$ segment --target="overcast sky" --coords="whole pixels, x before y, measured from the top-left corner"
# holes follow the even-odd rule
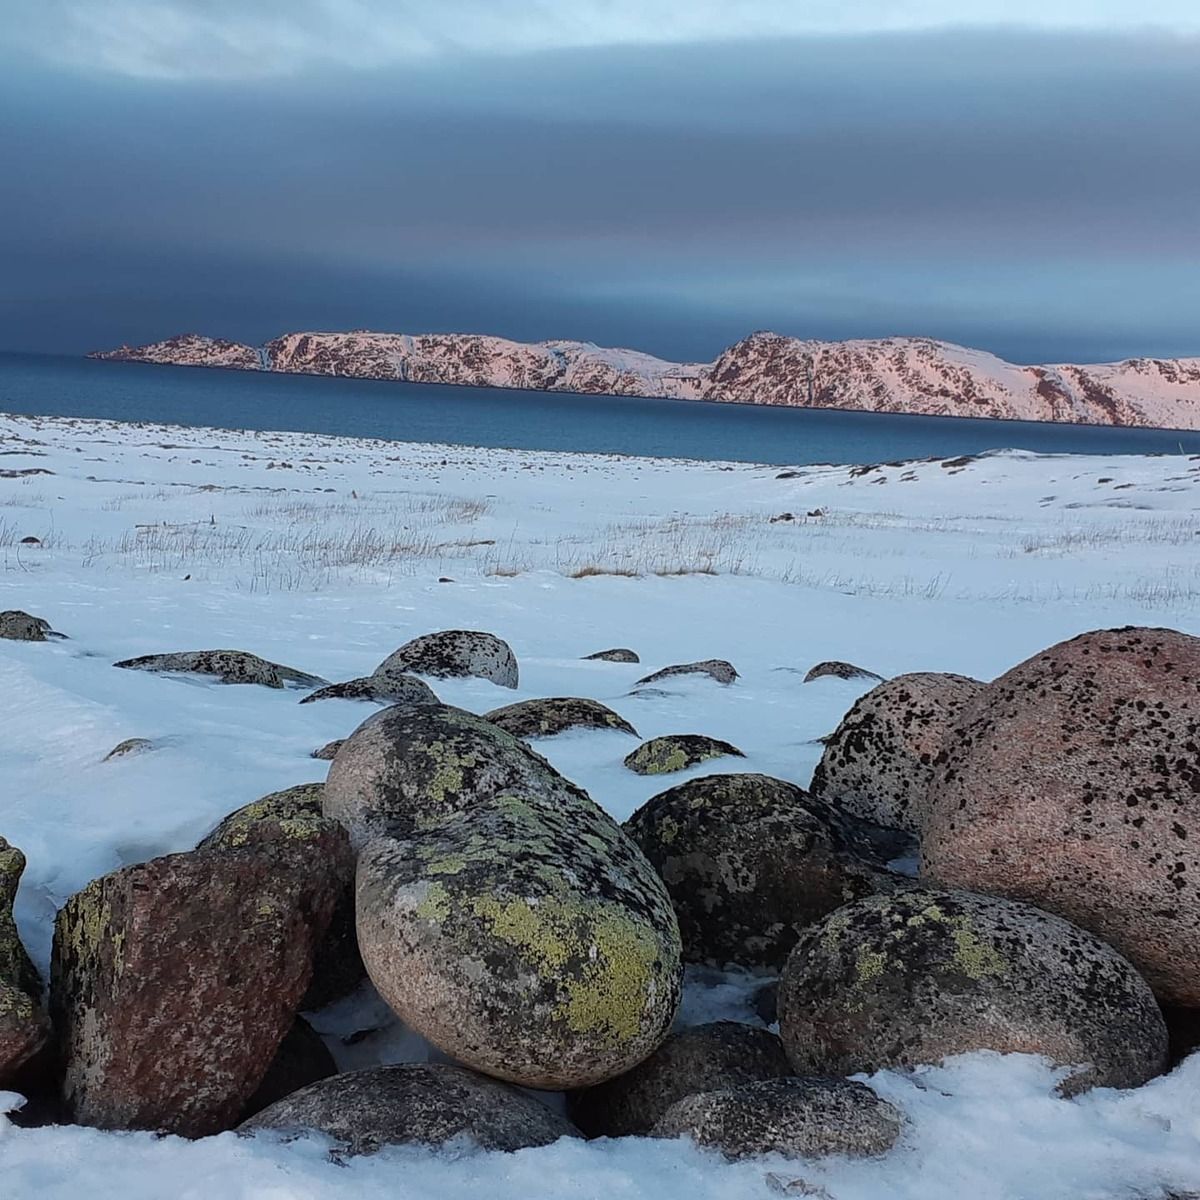
[[[1023,361],[1200,353],[1200,8],[1193,0],[807,0],[6,0],[0,55],[0,348],[70,352],[193,329],[256,342],[288,329],[479,330],[523,338],[578,337],[702,359],[756,327],[821,338],[921,333],[972,343]]]

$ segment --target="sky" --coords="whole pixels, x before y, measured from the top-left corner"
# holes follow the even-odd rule
[[[1018,361],[1098,361],[1136,355],[1200,355],[1200,6],[1192,0],[363,0],[5,0],[0,40],[0,350],[71,353],[194,330],[254,343],[296,328],[490,332],[523,339],[577,338],[702,361],[755,328],[826,339],[918,333],[979,346]]]

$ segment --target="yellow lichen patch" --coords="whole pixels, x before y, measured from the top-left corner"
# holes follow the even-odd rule
[[[882,976],[886,970],[888,958],[885,953],[877,951],[871,951],[864,947],[860,947],[856,957],[856,981],[860,986]]]
[[[427,886],[424,896],[417,905],[415,911],[419,918],[436,923],[441,923],[449,916],[452,910],[452,906],[449,894],[445,886],[439,883],[432,883]]]
[[[0,1018],[20,1022],[32,1021],[37,1016],[37,1010],[34,1000],[25,993],[17,988],[0,981]]]
[[[978,980],[988,976],[1003,976],[1008,974],[1008,964],[995,948],[981,941],[970,927],[969,918],[964,916],[952,920],[952,936],[956,947],[954,959],[955,966],[971,979]]]

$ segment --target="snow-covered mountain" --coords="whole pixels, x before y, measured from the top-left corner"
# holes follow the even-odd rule
[[[223,367],[465,385],[890,412],[1194,429],[1200,428],[1200,358],[1128,360],[1113,364],[1026,366],[1011,364],[991,354],[930,339],[912,337],[836,342],[808,341],[760,331],[727,348],[712,364],[678,364],[635,351],[572,341],[524,343],[479,334],[399,334],[359,331],[348,333],[291,332],[258,347],[191,334],[144,346],[95,353],[92,357],[179,365]]]

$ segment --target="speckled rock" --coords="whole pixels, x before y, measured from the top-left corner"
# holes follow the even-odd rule
[[[114,664],[116,668],[143,670],[158,673],[181,673],[209,675],[226,684],[252,684],[278,689],[287,687],[310,688],[324,685],[326,680],[263,659],[255,655],[240,650],[206,650],[148,655],[120,661]]]
[[[450,630],[421,636],[405,644],[386,659],[374,673],[401,671],[436,677],[481,677],[506,688],[517,688],[519,680],[518,664],[513,652],[506,642],[492,634],[478,631]]]
[[[334,853],[320,858],[315,852],[309,859],[309,870],[314,874],[323,871],[338,897],[326,932],[314,952],[311,982],[299,1006],[305,1011],[315,1011],[355,991],[367,974],[359,952],[355,928],[354,861],[338,823],[323,815],[323,784],[302,784],[263,797],[229,815],[199,843],[197,849],[236,849],[250,845],[269,846],[273,843],[311,845],[316,851],[332,845]]]
[[[429,685],[414,675],[393,669],[381,670],[367,677],[329,685],[319,689],[300,700],[301,704],[336,698],[369,701],[388,704],[417,704],[438,703],[438,698]]]
[[[485,719],[521,739],[548,737],[576,728],[615,730],[637,737],[637,730],[616,712],[600,702],[584,698],[563,697],[533,699],[493,710],[485,714]]]
[[[822,803],[791,783],[758,774],[728,774],[696,778],[653,797],[627,820],[625,828],[667,884],[680,925],[685,962],[781,969],[802,928],[853,899],[911,884],[890,872],[860,844],[850,842],[842,822]]]
[[[654,738],[644,743],[624,759],[624,766],[640,775],[657,775],[677,772],[717,758],[729,756],[745,757],[743,753],[730,743],[703,735],[677,734]]]
[[[808,1158],[830,1156],[867,1157],[885,1154],[895,1145],[905,1125],[902,1113],[864,1084],[843,1079],[810,1077],[778,1079],[692,1096],[673,1105],[655,1127],[655,1137],[688,1136],[700,1145],[716,1148],[731,1159],[746,1159],[772,1153]]]
[[[154,749],[154,743],[149,739],[138,737],[126,739],[119,743],[106,755],[102,761],[106,762],[121,758],[141,755]]]
[[[13,904],[26,861],[21,851],[0,837],[0,1091],[12,1084],[20,1070],[46,1046],[49,1038],[49,1024],[40,1003],[41,983],[38,974],[21,941],[12,913]]]
[[[767,1030],[729,1020],[693,1027],[671,1035],[651,1056],[627,1073],[608,1082],[570,1094],[568,1109],[573,1121],[588,1137],[616,1137],[648,1134],[671,1106],[688,1096],[786,1076],[793,1073],[779,1038]]]
[[[585,656],[585,661],[604,661],[617,663],[634,664],[640,663],[640,658],[637,653],[630,649],[624,648],[613,648]]]
[[[808,683],[824,677],[831,677],[843,680],[873,679],[881,682],[884,678],[876,673],[847,662],[832,660],[818,663],[806,673],[803,682]]]
[[[435,1064],[401,1064],[345,1073],[309,1086],[269,1107],[240,1127],[246,1134],[269,1130],[286,1133],[321,1132],[336,1141],[351,1155],[371,1154],[389,1145],[421,1144],[435,1147],[462,1136],[486,1150],[507,1151],[550,1144],[564,1137],[578,1137],[578,1133],[565,1119],[534,1098],[504,1084],[455,1066]]]
[[[1039,654],[986,686],[962,715],[959,727],[937,762],[923,844],[922,876],[939,883],[1019,898],[1059,914],[1103,938],[1138,966],[1163,1003],[1200,1007],[1200,638],[1168,630],[1128,628],[1085,634]]]
[[[678,927],[664,886],[637,848],[607,815],[578,791],[563,789],[556,796],[503,794],[456,815],[430,818],[411,839],[379,836],[360,855],[357,890],[358,936],[364,960],[378,992],[403,1021],[459,1062],[504,1080],[549,1090],[588,1086],[626,1072],[652,1052],[668,1033],[678,1005],[681,983]]]
[[[693,674],[705,674],[717,682],[726,685],[733,683],[738,677],[738,673],[730,662],[723,660],[710,659],[691,663],[672,665],[652,673],[636,681],[639,685],[652,683],[678,676]]]
[[[327,929],[337,896],[326,872],[312,872],[310,860],[332,858],[345,843],[340,830],[325,830],[323,842],[292,840],[171,855],[126,868],[94,881],[67,902],[56,920],[51,976],[51,1012],[63,1055],[63,1096],[73,1122],[108,1129],[149,1129],[201,1137],[230,1127],[263,1078],[292,1022],[310,980],[314,950]]]
[[[825,744],[825,751],[811,781],[810,791],[844,811],[880,824],[902,829],[919,836],[927,813],[935,760],[965,706],[976,697],[984,684],[959,674],[912,673],[884,682],[857,700]]]
[[[241,1120],[246,1120],[303,1088],[337,1074],[337,1065],[325,1042],[306,1020],[298,1016],[282,1041],[264,1077],[242,1111]]]
[[[53,634],[49,622],[20,610],[7,610],[0,613],[0,639],[40,642],[45,641]]]
[[[1150,989],[1134,968],[1111,947],[1058,917],[1017,902],[964,892],[921,889],[858,901],[835,912],[803,933],[786,966],[779,993],[780,1033],[796,1072],[844,1075],[939,1062],[951,1055],[980,1049],[1041,1054],[1072,1071],[1067,1090],[1078,1091],[1091,1086],[1136,1087],[1158,1073],[1166,1062],[1168,1032]]]
[[[371,716],[351,734],[333,760],[324,789],[324,812],[345,825],[357,850],[378,833],[413,830],[418,823],[463,811],[485,800],[504,795],[557,797],[569,785],[546,761],[523,742],[477,715],[446,705],[388,708]]]
[[[327,761],[332,761],[344,743],[346,739],[335,739],[312,751],[310,757],[318,760]]]

